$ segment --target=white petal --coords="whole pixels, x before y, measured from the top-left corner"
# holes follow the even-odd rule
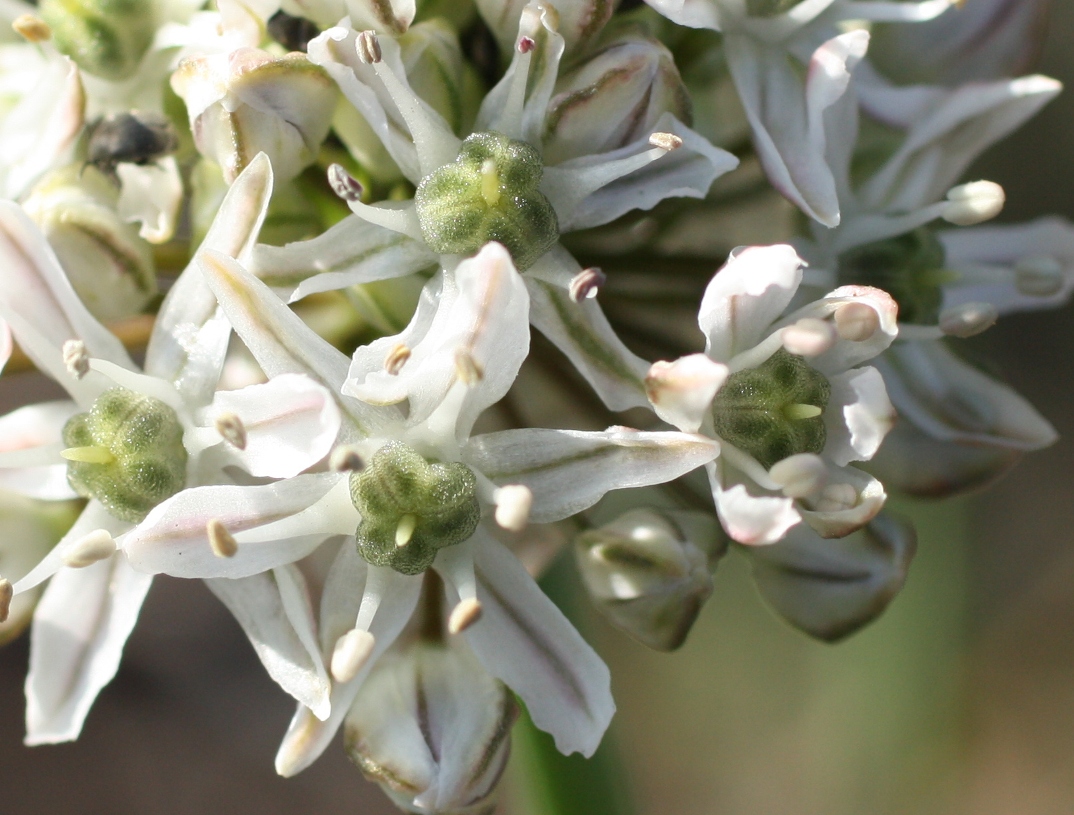
[[[852,462],[871,459],[896,421],[896,413],[887,395],[883,378],[875,367],[863,367],[830,377],[831,393],[824,415],[826,434],[824,455],[840,467]]]
[[[710,409],[713,398],[728,376],[728,366],[713,361],[704,354],[693,354],[671,362],[655,362],[646,378],[646,389],[654,409],[661,419],[687,432],[697,432]]]
[[[122,185],[116,211],[122,219],[129,222],[140,221],[139,235],[150,243],[158,244],[166,242],[173,236],[183,194],[182,182],[174,156],[167,156],[152,164],[140,165],[124,162],[115,169]]]
[[[78,406],[69,401],[43,403],[20,408],[0,418],[0,451],[4,452],[29,449],[62,443],[61,436],[62,429],[67,420],[78,411]],[[64,500],[76,497],[66,478],[66,461],[50,465],[29,467],[0,468],[0,488],[31,497],[48,500]]]
[[[724,529],[731,538],[740,543],[748,545],[759,545],[770,544],[782,539],[789,529],[802,519],[792,499],[779,496],[753,496],[741,482],[726,488],[718,482],[714,468],[710,464],[709,471],[716,510]]]
[[[519,484],[528,487],[534,495],[530,521],[541,523],[560,520],[591,506],[610,490],[647,486],[672,480],[711,461],[719,452],[719,443],[701,435],[671,432],[643,432],[627,428],[613,428],[600,432],[536,429],[511,430],[476,436],[463,449],[463,459],[497,484]]]
[[[802,519],[816,532],[824,538],[838,538],[843,537],[859,529],[874,518],[882,509],[887,497],[882,484],[875,478],[853,467],[846,467],[830,471],[828,484],[850,484],[857,496],[854,505],[845,509],[834,511],[812,511],[800,501],[799,506]]]
[[[117,671],[123,648],[132,630],[153,577],[134,571],[120,554],[82,569],[63,569],[53,577],[35,611],[31,639],[31,661],[26,685],[27,699],[27,745],[63,742],[77,738],[90,708],[98,693],[113,677]]]

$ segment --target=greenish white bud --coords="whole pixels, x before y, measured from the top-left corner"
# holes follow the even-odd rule
[[[713,519],[700,513],[667,513],[651,509],[639,509],[628,512],[612,523],[579,535],[575,542],[575,554],[586,588],[597,607],[611,623],[641,642],[657,650],[673,650],[682,644],[713,588],[711,573],[727,546],[726,539]]]
[[[355,534],[359,553],[369,564],[391,568],[403,574],[419,574],[430,566],[441,548],[461,543],[472,535],[481,519],[475,474],[468,466],[457,462],[441,463],[429,462],[409,446],[400,442],[389,442],[376,452],[361,471],[352,472],[350,479],[351,500],[362,517]]]
[[[494,132],[472,134],[463,143],[456,161],[439,168],[422,179],[415,194],[416,211],[423,236],[433,250],[442,254],[472,255],[490,241],[499,242],[508,249],[517,268],[524,271],[558,242],[558,222],[554,208],[539,188],[543,172],[541,157],[531,145]]]
[[[402,61],[408,82],[415,93],[442,116],[455,133],[469,132],[484,95],[482,83],[469,61],[464,59],[456,32],[443,19],[433,19],[415,25],[398,39]]]
[[[113,388],[101,395],[88,412],[74,415],[63,427],[64,458],[68,460],[68,482],[79,495],[99,500],[116,518],[137,524],[156,506],[185,487],[187,454],[182,442],[183,428],[174,410],[159,400],[121,388]]]
[[[94,168],[71,165],[48,175],[37,184],[22,206],[38,225],[56,253],[76,292],[94,316],[103,321],[120,319],[140,312],[158,292],[151,247],[140,237],[138,227],[122,219],[117,211],[119,190]]]
[[[134,74],[153,41],[158,22],[158,3],[154,0],[41,0],[38,6],[40,16],[52,31],[52,39],[58,50],[69,56],[86,72],[113,81],[125,80]]]

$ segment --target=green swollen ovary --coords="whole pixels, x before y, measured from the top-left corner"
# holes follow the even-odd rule
[[[823,414],[830,397],[830,384],[824,376],[813,368],[801,357],[781,349],[759,366],[732,374],[717,393],[712,405],[712,415],[717,436],[754,457],[766,470],[787,457],[803,453],[820,454],[825,447],[826,435]]]
[[[351,500],[362,517],[355,534],[359,553],[369,564],[388,567],[407,575],[420,573],[431,566],[439,549],[463,542],[473,534],[481,518],[476,479],[471,469],[460,463],[434,463],[427,460],[407,445],[400,442],[390,442],[377,451],[363,470],[352,473],[350,480]]]
[[[113,81],[125,79],[133,75],[151,44],[156,32],[157,13],[155,0],[40,0],[39,13],[52,30],[52,39],[59,51],[69,56],[86,72]]]
[[[853,248],[839,257],[838,285],[865,285],[877,287],[889,292],[897,304],[899,321],[905,323],[932,324],[938,320],[943,298],[942,285],[950,280],[952,274],[945,269],[946,254],[942,244],[928,228],[919,228],[903,235]]]
[[[493,132],[472,134],[465,140],[455,161],[434,171],[421,180],[415,194],[416,211],[423,236],[430,247],[440,254],[473,255],[488,241],[496,241],[507,247],[518,270],[525,270],[555,245],[559,237],[557,216],[550,202],[539,189],[543,168],[541,157],[531,145]]]
[[[163,402],[122,388],[113,388],[101,395],[88,412],[73,416],[63,428],[64,455],[68,460],[68,480],[73,489],[82,496],[97,499],[118,519],[137,524],[157,505],[183,488],[186,482],[187,453],[182,443],[183,429],[174,410]]]

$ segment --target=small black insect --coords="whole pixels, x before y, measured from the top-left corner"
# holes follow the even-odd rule
[[[310,20],[300,17],[291,16],[280,10],[268,19],[267,26],[267,31],[270,37],[292,51],[306,52],[309,41],[321,34],[319,28]]]
[[[120,163],[148,164],[178,148],[178,137],[174,127],[166,117],[158,113],[133,111],[106,115],[91,125],[88,132],[87,151],[87,163],[92,164],[105,174],[114,179],[116,166]]]

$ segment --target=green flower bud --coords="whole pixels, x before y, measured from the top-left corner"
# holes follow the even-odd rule
[[[38,9],[41,16],[51,29],[53,41],[61,52],[68,55],[86,72],[113,81],[123,80],[133,75],[152,42],[157,26],[157,3],[152,0],[41,0]]]
[[[758,367],[737,372],[731,375],[717,393],[712,405],[712,415],[716,434],[722,439],[751,455],[766,469],[789,456],[802,453],[821,453],[827,441],[823,413],[830,396],[830,384],[822,374],[814,369],[801,357],[781,349]]]
[[[88,413],[74,415],[63,428],[64,457],[68,459],[68,481],[75,491],[88,498],[97,498],[116,518],[138,524],[153,508],[185,487],[187,454],[182,442],[183,428],[174,410],[163,402],[122,388],[113,388],[101,394]]]
[[[432,565],[439,549],[463,542],[473,534],[481,518],[474,473],[462,463],[431,463],[402,442],[390,442],[377,451],[364,469],[350,474],[351,501],[362,517],[355,534],[359,553],[369,564],[390,567],[403,574],[419,574]]]
[[[496,241],[507,247],[519,271],[528,268],[557,242],[559,234],[555,210],[539,188],[544,169],[539,154],[531,145],[493,132],[475,133],[466,139],[455,162],[438,169],[422,179],[414,196],[422,234],[432,250],[444,254],[474,254],[488,241]]]
[[[900,236],[857,247],[846,252],[839,258],[838,277],[839,285],[870,285],[889,292],[898,305],[899,322],[931,324],[938,320],[943,298],[942,285],[949,280],[951,273],[944,270],[946,257],[943,245],[928,228],[920,228]]]

